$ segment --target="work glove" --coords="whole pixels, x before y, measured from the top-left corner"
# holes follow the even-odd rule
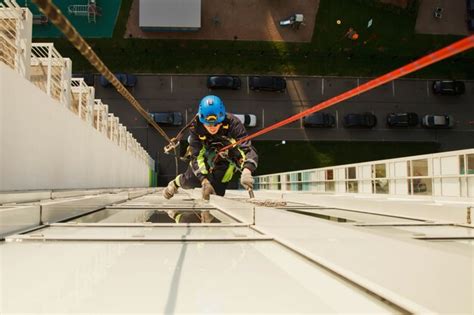
[[[246,190],[253,189],[254,180],[251,174],[251,172],[248,168],[244,168],[241,175],[240,182],[241,184]]]
[[[205,200],[209,200],[211,194],[215,194],[215,191],[212,185],[209,181],[208,179],[205,179],[201,182],[202,186],[202,198]]]

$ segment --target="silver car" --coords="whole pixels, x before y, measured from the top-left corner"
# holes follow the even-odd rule
[[[425,115],[422,119],[422,126],[426,128],[440,129],[447,128],[452,128],[454,125],[454,119],[452,115],[449,115],[446,114],[442,115]]]

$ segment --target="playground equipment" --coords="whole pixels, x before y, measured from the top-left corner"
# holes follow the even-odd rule
[[[96,0],[88,0],[88,4],[86,5],[79,5],[77,4],[68,6],[68,13],[72,15],[79,16],[87,16],[88,18],[88,22],[91,23],[96,23],[96,18],[97,16],[101,16],[101,7],[97,6],[97,4]]]

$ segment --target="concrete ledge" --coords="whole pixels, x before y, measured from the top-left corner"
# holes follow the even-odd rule
[[[17,203],[21,203],[38,201],[51,199],[51,190],[41,190],[36,191],[20,191],[4,192],[0,192],[0,204]]]
[[[23,230],[37,226],[40,224],[40,205],[31,205],[29,206],[14,206],[0,207],[0,238],[10,234]]]

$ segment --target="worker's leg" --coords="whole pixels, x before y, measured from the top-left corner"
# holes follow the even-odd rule
[[[178,175],[176,178],[169,182],[167,186],[163,191],[163,196],[167,199],[171,199],[181,186],[184,189],[189,189],[199,187],[201,186],[200,182],[193,172],[189,165],[187,169],[183,174]]]
[[[176,180],[176,184],[180,187],[184,189],[190,189],[194,188],[201,187],[201,184],[198,178],[195,176],[193,171],[189,165],[187,169],[183,174],[182,174],[177,177]]]
[[[226,189],[228,185],[228,181],[230,181],[231,177],[229,178],[225,178],[228,167],[228,165],[226,165],[224,169],[220,167],[216,169],[211,173],[209,177],[210,177],[209,180],[213,187],[217,195],[222,196],[226,195],[225,194]]]

